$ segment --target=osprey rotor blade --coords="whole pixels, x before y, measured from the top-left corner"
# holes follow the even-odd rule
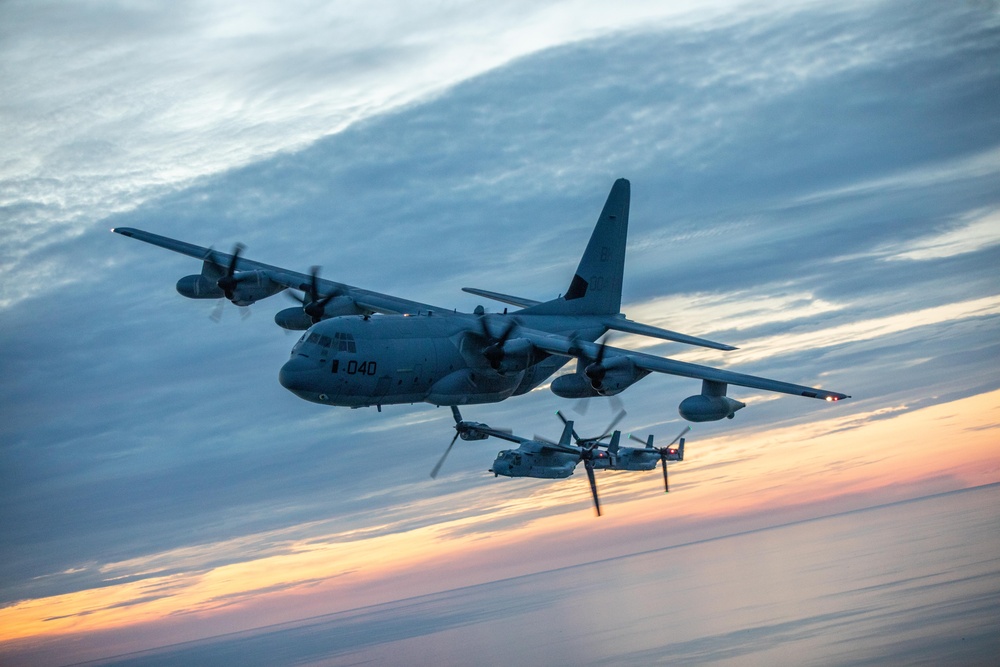
[[[660,450],[660,455],[663,473],[664,482],[665,488],[665,493],[669,493],[668,472],[668,468],[666,456],[666,448]]]
[[[675,443],[688,432],[692,429],[690,426],[686,426],[667,446],[671,446]]]
[[[432,470],[430,474],[431,479],[435,479],[444,462],[458,438],[460,433],[457,430],[456,433],[448,447],[442,456]]]
[[[584,462],[592,494],[597,516],[601,516],[601,511],[593,465],[591,461],[587,458]]]

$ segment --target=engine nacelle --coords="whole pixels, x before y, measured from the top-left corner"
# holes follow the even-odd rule
[[[725,418],[732,419],[736,411],[745,407],[744,403],[725,396],[699,394],[688,397],[681,402],[678,409],[680,416],[688,421],[697,422],[715,421]]]
[[[291,307],[282,310],[275,314],[274,320],[277,325],[287,330],[303,331],[308,329],[313,325],[312,318],[305,313],[302,307]]]
[[[259,300],[273,295],[284,290],[286,286],[273,282],[266,271],[260,270],[237,272],[233,277],[236,285],[232,291],[232,302],[239,306],[248,306]]]
[[[308,330],[314,323],[311,317],[305,312],[303,307],[296,306],[282,310],[275,314],[274,321],[279,326],[288,330]],[[365,310],[357,306],[356,302],[349,297],[341,296],[330,300],[323,308],[323,319],[342,316],[365,314]]]
[[[217,279],[213,279],[200,274],[184,276],[177,282],[176,287],[177,291],[182,295],[188,298],[197,299],[215,299],[222,298],[224,294],[223,290],[217,286]]]
[[[580,373],[573,373],[560,376],[554,379],[551,383],[550,388],[553,393],[563,398],[575,399],[595,397],[600,395],[593,387],[589,378]]]
[[[494,369],[503,374],[516,373],[526,370],[533,360],[534,346],[529,340],[522,338],[514,338],[505,342],[502,348],[503,353],[502,358]]]
[[[636,382],[650,373],[650,372],[639,368],[627,357],[621,356],[612,358],[599,364],[593,363],[586,367],[585,372],[590,381],[592,388],[599,394],[605,396],[617,395]]]

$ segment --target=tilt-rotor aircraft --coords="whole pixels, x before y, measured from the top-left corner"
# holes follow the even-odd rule
[[[111,231],[202,260],[201,273],[179,279],[176,288],[184,297],[206,299],[226,298],[241,307],[288,289],[301,290],[300,305],[277,312],[275,322],[286,329],[306,331],[279,372],[279,383],[301,398],[320,404],[353,408],[422,402],[443,406],[499,402],[537,388],[570,360],[576,359],[576,371],[551,380],[551,390],[558,396],[571,399],[616,395],[653,372],[701,380],[701,392],[681,401],[678,412],[686,421],[701,422],[732,418],[745,404],[726,395],[728,384],[833,401],[850,397],[844,394],[665,358],[593,342],[611,330],[722,350],[734,350],[731,346],[631,321],[620,312],[630,200],[630,182],[619,178],[613,186],[578,267],[564,295],[544,302],[478,289],[462,288],[467,292],[519,307],[518,311],[487,315],[481,305],[472,313],[464,313],[319,278],[317,268],[306,274],[246,259],[239,244],[231,255],[132,228],[116,228]]]
[[[646,442],[629,435],[633,439],[646,444],[644,448],[624,447],[620,445],[621,432],[616,430],[596,438],[581,438],[574,429],[574,422],[557,412],[564,425],[562,435],[558,443],[537,435],[531,439],[520,437],[505,429],[495,429],[483,423],[464,420],[457,406],[451,406],[456,432],[445,452],[431,471],[431,477],[435,478],[459,437],[466,441],[483,440],[492,437],[518,444],[516,449],[500,450],[489,470],[496,476],[559,479],[573,475],[578,464],[584,463],[597,515],[602,515],[594,470],[641,471],[653,470],[658,462],[662,462],[665,492],[669,492],[667,461],[682,461],[684,457],[684,436],[690,429],[689,425],[665,448],[654,448],[652,434]],[[609,427],[613,427],[625,415],[622,410]],[[610,437],[608,445],[601,442]],[[679,440],[679,447],[672,446]]]

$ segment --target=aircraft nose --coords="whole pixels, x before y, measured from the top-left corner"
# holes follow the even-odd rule
[[[299,356],[295,356],[288,360],[282,367],[279,372],[278,378],[281,385],[287,389],[294,392],[303,391],[309,388],[311,377],[315,370],[315,365],[308,360]]]

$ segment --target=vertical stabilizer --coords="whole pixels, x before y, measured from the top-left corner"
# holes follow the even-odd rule
[[[614,183],[576,272],[565,294],[560,298],[530,307],[521,312],[527,314],[578,315],[616,315],[620,312],[630,200],[630,182],[622,177]]]

